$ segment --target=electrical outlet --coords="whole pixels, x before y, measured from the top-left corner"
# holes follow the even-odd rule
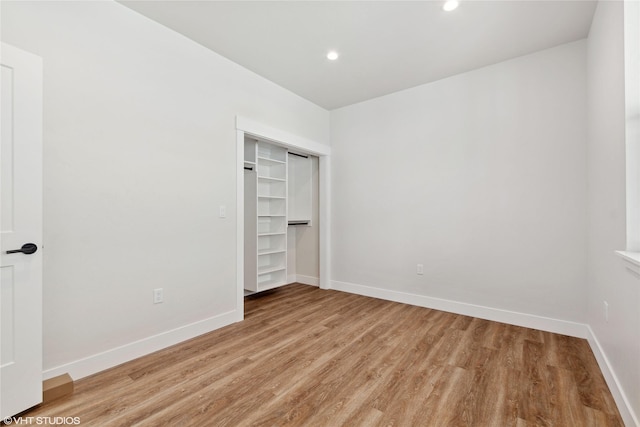
[[[423,264],[417,264],[417,274],[419,275],[423,275],[424,273],[424,271]]]
[[[157,288],[153,290],[153,303],[155,304],[162,303],[163,301],[163,288]]]
[[[219,208],[219,217],[222,218],[226,218],[226,206],[222,205]]]
[[[604,310],[604,314],[605,322],[607,322],[608,324],[609,316],[609,305],[607,301],[603,301]]]

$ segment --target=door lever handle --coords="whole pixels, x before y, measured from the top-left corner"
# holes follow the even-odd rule
[[[21,253],[28,255],[32,254],[36,252],[38,248],[36,244],[30,243],[26,243],[19,249],[12,250],[6,251],[6,254]]]

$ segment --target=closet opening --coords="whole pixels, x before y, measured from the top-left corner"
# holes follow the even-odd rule
[[[238,242],[237,301],[238,321],[243,319],[244,296],[258,293],[296,282],[319,287],[325,289],[329,288],[329,220],[328,216],[329,186],[328,173],[330,147],[237,117],[237,139],[238,175],[237,196]]]

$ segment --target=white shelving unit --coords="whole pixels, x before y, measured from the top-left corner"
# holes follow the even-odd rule
[[[287,284],[287,170],[287,152],[285,148],[261,141],[246,139],[245,144],[245,171],[249,168],[253,169],[252,175],[245,172],[245,289],[250,291],[259,292]]]

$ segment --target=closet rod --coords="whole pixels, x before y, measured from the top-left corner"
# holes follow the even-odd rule
[[[288,225],[308,225],[309,223],[309,221],[290,221],[289,220]]]
[[[308,158],[310,156],[295,153],[291,152],[288,153],[288,154],[304,158]]]

